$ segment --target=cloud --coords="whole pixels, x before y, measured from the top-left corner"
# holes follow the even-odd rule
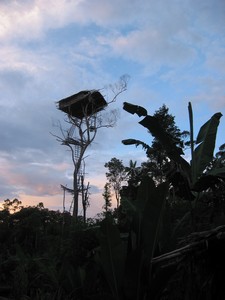
[[[1,94],[0,99],[1,153],[2,172],[0,173],[1,195],[8,197],[19,195],[25,199],[44,200],[52,206],[61,205],[61,197],[60,184],[71,184],[72,170],[70,155],[65,147],[61,146],[49,132],[59,134],[59,129],[53,125],[59,121],[66,126],[64,114],[57,110],[55,102],[84,89],[103,88],[124,73],[129,73],[132,77],[126,93],[122,94],[112,107],[120,109],[120,118],[116,127],[100,130],[88,153],[86,179],[90,181],[95,208],[101,209],[101,193],[106,179],[104,163],[116,156],[126,164],[132,159],[138,158],[138,163],[145,159],[145,152],[140,148],[122,146],[121,139],[136,138],[151,144],[151,136],[138,124],[139,118],[123,111],[121,102],[126,101],[144,106],[151,114],[165,102],[173,110],[181,127],[185,126],[183,114],[188,101],[192,102],[199,115],[199,121],[207,119],[206,114],[211,115],[212,110],[225,110],[224,85],[224,30],[225,20],[224,1],[161,1],[135,1],[74,0],[27,1],[0,1],[0,84]],[[108,100],[112,97],[110,90],[104,89],[103,93]]]
[[[112,25],[117,26],[128,23],[132,23],[136,19],[136,11],[139,7],[139,1],[133,1],[132,4],[128,1],[123,1],[123,2],[116,0],[116,2],[97,0],[90,1],[78,0],[71,1],[63,0],[51,0],[47,2],[43,0],[34,0],[32,1],[21,1],[23,2],[14,1],[6,2],[1,0],[0,9],[1,7],[0,20],[0,37],[6,41],[23,42],[31,40],[43,39],[47,31],[54,29],[62,28],[71,24],[72,23],[85,25],[93,23],[102,26]],[[126,19],[123,17],[126,12]]]
[[[225,38],[223,40],[217,39],[213,39],[215,40],[210,43],[210,48],[207,49],[205,53],[206,57],[205,65],[207,70],[215,72],[215,75],[218,74],[216,77],[221,76],[220,74],[224,74],[225,70],[225,50],[224,46]]]
[[[39,203],[41,202],[45,205],[44,206],[49,208],[52,210],[61,210],[61,212],[63,208],[62,205],[63,194],[61,193],[57,194],[59,195],[54,195],[46,197],[35,195],[31,195],[27,193],[21,193],[18,198],[22,201],[22,205],[25,206],[35,206]],[[68,200],[67,203],[68,204],[67,207],[69,207],[69,199],[66,200]]]
[[[42,39],[46,31],[52,28],[59,28],[66,25],[71,22],[74,18],[74,13],[76,13],[76,7],[82,1],[51,1],[35,0],[33,1],[21,1],[23,2],[13,1],[7,2],[7,4],[1,1],[1,12],[0,16],[1,21],[0,26],[0,37],[7,41],[14,40],[19,41],[17,40],[24,41],[36,39]]]
[[[220,110],[225,113],[225,93],[224,86],[225,80],[223,79],[213,79],[213,78],[209,76],[204,76],[206,77],[201,77],[199,80],[202,87],[197,94],[197,95],[192,97],[193,101],[195,101],[200,104],[203,105],[204,103],[208,105],[214,112]]]
[[[223,0],[217,0],[215,4],[209,0],[202,2],[191,1],[191,3],[184,1],[178,5],[176,1],[164,2],[166,1],[143,1],[140,6],[139,0],[134,0],[131,2],[127,0],[121,1],[117,0],[113,1],[97,0],[90,1],[86,0],[77,0],[73,1],[61,0],[51,0],[47,2],[43,0],[34,0],[32,1],[0,1],[1,12],[0,35],[2,39],[9,40],[24,40],[43,39],[48,30],[62,28],[72,24],[78,24],[84,26],[95,24],[100,27],[105,28],[121,28],[125,30],[136,27],[144,26],[152,27],[154,23],[158,27],[164,28],[164,31],[171,35],[185,29],[192,24],[200,25],[213,31],[222,29],[222,25],[224,25],[224,18],[225,12]]]
[[[195,54],[192,49],[183,45],[178,42],[180,41],[174,41],[170,38],[166,38],[157,30],[146,29],[144,30],[137,30],[130,33],[126,36],[119,36],[114,38],[104,39],[103,38],[102,42],[111,47],[116,55],[121,55],[125,59],[136,61],[143,64],[150,64],[154,70],[156,65],[159,69],[162,65],[173,66],[177,66],[181,64],[185,64],[194,58]]]
[[[196,16],[195,20],[193,19],[194,22],[197,28],[200,26],[200,27],[205,33],[210,35],[213,34],[213,35],[217,34],[224,35],[225,17],[225,2],[222,0],[217,0],[213,2],[209,0],[205,1],[196,1],[192,0],[192,4],[190,4],[193,14],[195,11],[195,16]]]
[[[24,194],[25,193],[42,196],[46,196],[54,195],[58,194],[59,190],[60,181],[63,181],[66,172],[70,166],[67,162],[58,163],[50,162],[51,161],[48,155],[42,155],[38,157],[38,150],[34,150],[31,152],[26,151],[27,155],[23,153],[14,152],[14,156],[4,152],[1,152],[1,170],[0,174],[2,185],[1,194],[7,197],[11,197],[15,193],[19,194],[22,190]],[[10,194],[5,193],[11,189]]]

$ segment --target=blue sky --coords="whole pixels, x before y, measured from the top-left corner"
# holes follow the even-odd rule
[[[151,144],[151,138],[138,123],[139,119],[123,111],[122,106],[124,101],[144,106],[150,115],[165,103],[175,117],[175,121],[181,130],[189,129],[187,105],[190,100],[194,111],[195,135],[203,123],[207,121],[214,113],[220,112],[225,116],[225,2],[221,0],[160,0],[156,1],[146,0],[70,0],[32,0],[8,1],[0,0],[0,127],[0,195],[1,203],[4,199],[18,197],[25,204],[35,205],[39,202],[52,209],[62,209],[62,195],[60,184],[71,185],[72,166],[69,152],[54,139],[50,132],[59,133],[55,125],[59,120],[64,125],[64,114],[56,109],[56,101],[85,89],[100,89],[109,102],[112,96],[109,85],[118,81],[121,75],[126,74],[130,76],[127,90],[110,107],[119,109],[120,117],[115,128],[99,130],[96,140],[87,154],[86,167],[86,181],[90,181],[91,189],[89,216],[100,212],[103,203],[101,192],[106,181],[104,163],[115,157],[122,159],[125,165],[130,159],[137,160],[139,165],[146,157],[142,149],[122,145],[120,140],[128,138],[139,138]],[[225,120],[223,115],[218,132],[217,147],[225,142]],[[67,200],[67,208],[71,199],[69,194]]]

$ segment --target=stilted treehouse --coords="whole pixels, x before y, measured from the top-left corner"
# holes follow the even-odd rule
[[[81,119],[85,117],[90,116],[104,109],[107,105],[107,103],[102,95],[99,91],[95,90],[83,90],[85,91],[80,91],[80,92],[68,97],[63,99],[58,102],[58,109],[64,112],[70,116]]]

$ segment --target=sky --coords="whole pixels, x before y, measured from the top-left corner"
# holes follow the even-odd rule
[[[116,127],[99,130],[95,141],[87,152],[85,181],[91,183],[88,216],[93,216],[102,211],[103,199],[101,194],[106,180],[104,164],[115,157],[121,160],[127,166],[130,159],[136,160],[138,165],[147,158],[142,148],[122,145],[121,140],[129,138],[137,138],[151,144],[151,137],[142,126],[137,123],[142,119],[123,111],[123,101],[143,106],[151,115],[164,104],[169,108],[169,113],[175,116],[175,121],[180,130],[189,130],[188,111],[188,101],[193,104],[195,136],[200,128],[215,112],[223,113],[218,130],[217,147],[225,142],[225,0],[219,0],[141,0],[17,0],[0,0],[0,141],[0,204],[6,199],[18,198],[25,205],[36,205],[42,201],[45,207],[55,210],[62,209],[62,192],[60,185],[72,186],[72,162],[68,149],[58,143],[52,134],[60,134],[57,124],[61,123],[66,129],[65,115],[57,109],[56,102],[82,90],[100,89],[107,101],[111,100],[113,95],[110,85],[115,85],[123,74],[129,75],[127,90],[118,97],[107,109],[118,109],[119,116]],[[66,195],[66,210],[71,205],[71,195]]]

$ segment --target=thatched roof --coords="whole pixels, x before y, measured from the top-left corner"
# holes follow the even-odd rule
[[[225,224],[207,231],[197,232],[191,234],[183,239],[184,246],[171,252],[163,254],[152,259],[152,299],[185,299],[190,300],[194,299],[205,300],[224,299],[225,291],[225,260],[224,256],[225,250]]]
[[[102,95],[99,91],[95,90],[84,90],[86,91],[81,91],[78,93],[58,101],[58,109],[70,115],[71,116],[81,119],[85,116],[89,116],[97,112],[102,110],[107,104],[107,103]]]
[[[163,255],[153,258],[152,263],[155,264],[160,264],[164,266],[179,262],[182,259],[187,255],[191,254],[197,256],[201,253],[210,249],[214,247],[219,247],[225,249],[225,225],[222,225],[207,231],[197,232],[192,232],[189,236],[185,237],[182,241],[183,244],[187,244],[182,247],[171,252],[163,254]]]

